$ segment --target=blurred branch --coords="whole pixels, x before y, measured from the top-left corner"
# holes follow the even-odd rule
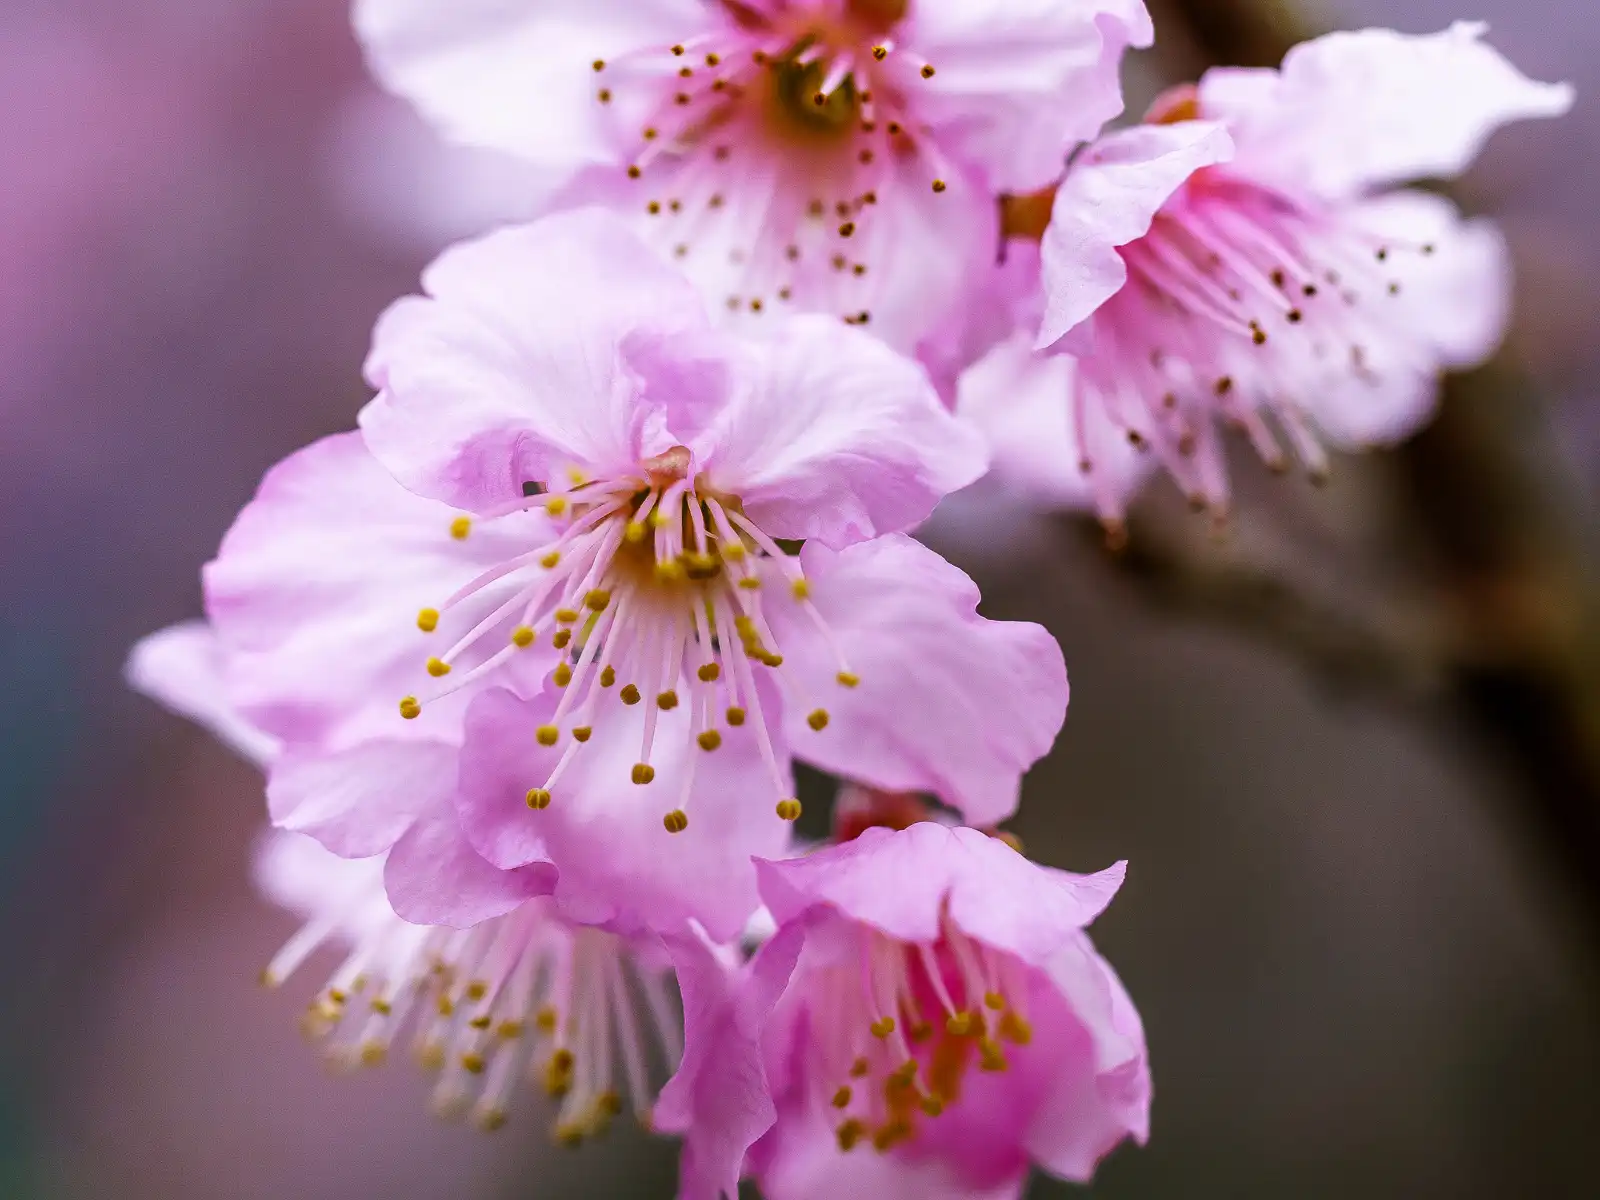
[[[1438,666],[1446,708],[1499,763],[1521,797],[1515,816],[1560,871],[1587,921],[1593,945],[1600,949],[1600,605],[1589,538],[1578,517],[1585,508],[1557,467],[1527,381],[1504,363],[1447,381],[1439,419],[1392,455],[1400,513],[1419,549],[1416,569],[1438,604],[1433,623],[1445,631]],[[1318,32],[1284,0],[1150,0],[1164,54],[1175,77],[1192,78],[1209,65],[1275,66],[1293,44]],[[1327,661],[1326,642],[1304,636],[1314,622],[1292,596],[1227,596],[1234,584],[1176,582],[1169,568],[1146,563],[1135,572],[1158,602],[1213,611],[1223,603],[1240,605],[1233,623],[1249,623],[1271,639],[1315,660]]]

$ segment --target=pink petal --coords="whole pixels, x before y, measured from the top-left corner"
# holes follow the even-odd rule
[[[148,635],[133,647],[124,670],[129,686],[198,723],[253,764],[264,765],[277,754],[279,742],[252,725],[236,711],[224,683],[225,654],[211,627],[202,621],[186,621]]]
[[[1058,1071],[1049,1094],[1029,1124],[1026,1147],[1029,1154],[1041,1167],[1062,1178],[1087,1183],[1101,1160],[1126,1137],[1142,1144],[1148,1139],[1151,1084],[1143,1026],[1136,1008],[1112,968],[1096,951],[1086,935],[1080,935],[1047,965],[1048,974],[1064,1001],[1066,1010],[1085,1040],[1081,1057]],[[1035,1030],[1043,1024],[1036,1016]]]
[[[1042,241],[1042,270],[1046,306],[1036,343],[1040,349],[1058,344],[1125,285],[1128,271],[1117,249],[1146,234],[1157,213],[1197,170],[1229,159],[1232,147],[1226,128],[1214,122],[1181,122],[1167,125],[1143,125],[1113,133],[1095,143],[1072,166],[1056,193],[1051,222]],[[1074,343],[1061,347],[1084,354],[1093,347]]]
[[[790,980],[804,939],[804,929],[794,926],[778,932],[743,969],[732,969],[723,955],[690,932],[667,937],[684,1005],[685,1051],[678,1071],[662,1090],[653,1114],[656,1128],[684,1135],[679,1200],[718,1200],[736,1197],[745,1153],[777,1118],[764,1065],[762,1038],[772,1011]]]
[[[395,914],[412,923],[465,928],[510,912],[533,897],[551,894],[556,882],[556,869],[548,863],[535,863],[512,870],[497,869],[476,852],[463,835],[454,808],[446,801],[421,816],[395,844],[387,859],[383,879]]]
[[[507,4],[504,0],[456,0],[442,5],[432,0],[357,0],[354,21],[373,72],[387,88],[411,100],[452,139],[515,153],[546,165],[576,167],[587,161],[605,161],[610,150],[594,93],[593,61],[655,44],[663,47],[695,36],[708,22],[706,7],[691,0],[595,0],[577,5],[538,0]]]
[[[543,786],[569,742],[548,748],[538,745],[532,731],[549,719],[557,698],[548,696],[525,702],[505,691],[488,691],[469,711],[458,805],[466,835],[485,857],[504,868],[547,856],[561,872],[556,894],[572,917],[587,922],[670,929],[694,918],[720,941],[736,937],[757,905],[752,854],[784,854],[790,831],[766,799],[774,788],[749,728],[724,730],[722,747],[708,754],[689,739],[687,705],[658,715],[651,785],[633,785],[629,768],[638,759],[645,703],[607,716],[557,782],[549,807],[532,811],[525,802],[528,789]],[[661,818],[679,805],[689,757],[697,756],[694,785],[682,807],[690,818],[687,830],[670,835]]]
[[[976,480],[986,466],[981,439],[946,412],[923,371],[869,335],[823,316],[801,316],[785,322],[756,346],[756,381],[694,443],[713,486],[740,496],[747,514],[772,537],[813,538],[835,547],[907,528],[925,519],[943,495]]]
[[[1384,29],[1332,34],[1298,45],[1287,54],[1280,72],[1219,69],[1208,72],[1199,85],[1204,115],[1228,121],[1238,147],[1237,170],[1288,190],[1341,198],[1378,186],[1414,179],[1453,176],[1465,169],[1495,130],[1512,120],[1565,114],[1574,99],[1569,85],[1532,82],[1481,39],[1488,27],[1481,22],[1458,22],[1439,34],[1411,36]]]
[[[448,803],[455,790],[457,751],[446,743],[428,741],[373,740],[339,752],[295,748],[282,753],[270,770],[267,788],[268,810],[276,826],[310,835],[341,857],[362,858],[388,850],[420,814],[439,804]]]
[[[1430,245],[1434,253],[1423,255],[1412,251],[1391,256],[1391,273],[1401,289],[1398,296],[1380,299],[1387,307],[1389,338],[1363,342],[1365,371],[1356,377],[1349,373],[1305,393],[1304,401],[1320,432],[1336,444],[1353,449],[1392,444],[1408,436],[1430,418],[1437,403],[1439,370],[1469,368],[1482,362],[1499,346],[1509,318],[1511,298],[1511,262],[1503,239],[1493,223],[1482,219],[1463,222],[1451,202],[1429,194],[1406,190],[1353,206],[1349,219],[1383,238],[1408,246]]]
[[[1069,689],[1060,649],[1046,630],[1031,623],[990,621],[977,614],[978,589],[964,573],[906,535],[891,535],[837,552],[809,542],[801,554],[812,601],[829,630],[831,641],[797,607],[773,610],[772,626],[785,657],[782,676],[797,682],[806,704],[791,703],[786,710],[790,742],[798,756],[826,770],[888,790],[931,792],[979,825],[997,822],[1014,812],[1021,775],[1049,750],[1064,719]],[[820,733],[807,725],[812,705],[823,707],[831,719]],[[860,680],[856,687],[841,686],[836,677],[844,664]]]
[[[900,941],[930,944],[939,940],[945,915],[972,938],[1040,967],[1048,963],[1106,908],[1122,883],[1125,863],[1085,877],[1034,864],[1001,840],[973,829],[923,822],[898,831],[873,827],[854,840],[793,860],[756,862],[762,897],[781,927],[822,905],[853,921],[867,924]]]
[[[920,0],[911,6],[907,40],[937,71],[914,95],[919,113],[939,134],[941,145],[987,170],[994,191],[1030,191],[1055,181],[1072,146],[1095,136],[1104,122],[1122,111],[1119,69],[1125,47],[1149,45],[1153,28],[1140,0],[1094,0],[1090,3],[1063,4],[1053,0]]]
[[[328,437],[294,454],[267,473],[254,500],[242,511],[204,575],[207,611],[227,651],[231,697],[246,717],[274,736],[343,746],[371,737],[455,739],[470,689],[429,705],[420,719],[405,722],[396,707],[403,696],[428,694],[435,682],[423,668],[428,657],[446,648],[483,615],[480,610],[448,612],[432,635],[416,627],[420,608],[440,605],[453,589],[489,567],[536,545],[539,516],[475,528],[465,541],[450,536],[457,511],[404,490],[367,452],[358,433]],[[532,650],[509,666],[513,676],[496,675],[498,683],[516,679],[536,690],[549,659]]]
[[[360,913],[366,898],[380,893],[385,859],[382,855],[350,860],[333,854],[313,838],[268,826],[257,834],[252,851],[252,882],[267,899],[305,919],[342,911]]]
[[[409,489],[468,509],[481,510],[521,497],[525,481],[548,481],[573,465],[608,474],[670,447],[659,405],[639,402],[639,382],[620,353],[625,339],[642,329],[681,334],[705,328],[707,318],[691,284],[628,231],[620,216],[597,210],[579,210],[499,232],[448,249],[422,276],[427,296],[402,298],[380,319],[367,365],[368,378],[382,391],[361,413],[360,423],[370,449]]]

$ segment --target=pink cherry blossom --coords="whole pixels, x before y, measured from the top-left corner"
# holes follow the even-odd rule
[[[1082,931],[1109,903],[1122,881],[1123,865],[1083,877],[1031,864],[1003,841],[970,829],[921,822],[903,830],[870,828],[855,840],[796,860],[758,863],[763,895],[778,929],[720,1002],[686,1008],[686,1056],[657,1113],[663,1127],[687,1131],[685,1197],[731,1195],[748,1146],[726,1131],[767,1129],[744,1163],[771,1200],[815,1195],[828,1187],[842,1194],[1013,1196],[1032,1166],[1081,1182],[1117,1143],[1147,1136],[1150,1087],[1142,1026],[1129,997]],[[704,1105],[729,1108],[736,1110],[702,1121]]]
[[[274,819],[349,857],[384,852],[426,815],[456,807],[472,844],[501,869],[554,862],[567,901],[607,921],[700,919],[716,938],[732,938],[756,901],[748,856],[781,854],[794,816],[791,753],[877,786],[932,791],[979,822],[1000,820],[1015,807],[1019,776],[1050,747],[1063,717],[1067,682],[1058,647],[1038,626],[984,621],[968,578],[901,533],[985,468],[979,438],[945,411],[922,371],[869,336],[817,315],[788,318],[771,338],[740,337],[712,326],[691,285],[604,212],[584,209],[453,248],[425,273],[427,296],[402,299],[380,321],[367,371],[381,392],[361,414],[362,434],[329,438],[274,468],[206,573],[208,610],[228,651],[228,678],[241,712],[287,746],[272,768],[268,797]],[[468,737],[475,695],[505,687]],[[412,913],[433,924],[448,920],[420,897]],[[664,854],[660,827],[680,834],[696,831]]]
[[[963,413],[992,430],[998,460],[1010,459],[1035,488],[1070,502],[1082,495],[1114,526],[1142,472],[1127,470],[1116,442],[1124,439],[1158,459],[1196,506],[1224,513],[1230,496],[1217,422],[1241,427],[1269,466],[1287,465],[1287,447],[1316,475],[1327,469],[1323,443],[1352,448],[1394,442],[1414,430],[1433,410],[1439,371],[1475,365],[1491,353],[1504,331],[1510,274],[1501,237],[1487,221],[1463,221],[1446,200],[1414,191],[1386,192],[1396,182],[1459,172],[1496,127],[1513,120],[1563,113],[1571,102],[1570,88],[1529,82],[1481,40],[1483,25],[1459,24],[1438,35],[1409,37],[1383,30],[1331,35],[1295,48],[1279,70],[1217,70],[1160,100],[1144,125],[1102,137],[1073,163],[1059,186],[1042,244],[1043,309],[1036,345],[1070,358],[1050,377],[1015,344],[999,348],[1002,363],[983,362],[985,395],[964,397]],[[1040,444],[1058,448],[1055,457],[1018,445],[1015,414],[995,391],[1020,382],[1019,408],[1035,408],[1053,390],[1068,417],[1068,437],[1054,418],[1040,421]]]
[[[1140,0],[727,0],[610,0],[576,6],[551,0],[464,0],[445,9],[417,0],[360,0],[355,19],[374,70],[387,86],[414,101],[450,135],[576,174],[572,198],[603,201],[633,215],[657,248],[675,254],[717,304],[746,315],[788,306],[843,315],[906,347],[960,299],[963,277],[992,251],[995,193],[1038,188],[1057,176],[1066,153],[1122,109],[1117,67],[1126,46],[1149,44],[1152,26]]]

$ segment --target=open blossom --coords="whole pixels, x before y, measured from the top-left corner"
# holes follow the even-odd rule
[[[1063,717],[1067,685],[1058,647],[1040,627],[983,620],[971,580],[901,533],[984,469],[978,438],[946,413],[920,370],[867,335],[820,316],[791,317],[775,339],[747,340],[712,327],[691,284],[603,212],[584,209],[451,249],[424,275],[428,296],[403,299],[380,321],[367,371],[380,393],[361,415],[362,433],[331,437],[275,467],[206,572],[208,610],[229,653],[229,683],[244,714],[287,745],[268,782],[274,819],[352,857],[389,848],[443,795],[460,810],[468,838],[500,868],[553,862],[573,901],[700,919],[715,938],[733,937],[755,903],[750,854],[781,854],[799,806],[791,782],[791,754],[883,787],[932,791],[984,823],[1010,814],[1021,773],[1049,748]],[[662,853],[662,826],[679,838]]]
[[[1086,877],[1033,865],[1004,842],[973,830],[923,822],[902,830],[870,828],[855,840],[796,860],[759,863],[762,891],[778,930],[720,1002],[687,1004],[685,1066],[663,1093],[657,1115],[661,1126],[686,1132],[685,1198],[732,1194],[747,1146],[759,1134],[745,1164],[771,1200],[830,1195],[1018,1197],[1031,1164],[1067,1179],[1086,1181],[1101,1158],[1123,1139],[1147,1136],[1150,1085],[1142,1027],[1131,1000],[1083,931],[1110,901],[1122,881],[1123,865]],[[685,971],[685,995],[704,999]]]
[[[1152,30],[1141,0],[1041,3],[1037,0],[617,0],[575,5],[559,0],[466,0],[442,7],[405,0],[360,0],[355,19],[376,75],[458,137],[578,174],[571,195],[632,213],[658,250],[676,255],[716,304],[746,315],[789,306],[841,315],[908,349],[941,313],[961,301],[961,282],[993,249],[995,193],[1041,187],[1056,177],[1066,152],[1122,109],[1117,67],[1126,46],[1148,44]]]
[[[1504,332],[1510,272],[1499,234],[1485,221],[1463,221],[1447,200],[1417,191],[1386,191],[1407,180],[1452,175],[1464,169],[1490,134],[1506,121],[1565,112],[1571,89],[1528,81],[1482,41],[1483,26],[1459,23],[1441,34],[1415,38],[1381,30],[1329,35],[1295,48],[1279,70],[1216,69],[1158,102],[1144,125],[1102,137],[1075,161],[1056,190],[1047,229],[1038,198],[1009,212],[1008,232],[1043,238],[1038,347],[1069,358],[1047,372],[1015,337],[995,351],[1003,363],[984,362],[986,394],[965,392],[961,411],[1016,444],[1006,425],[1021,410],[1060,406],[1068,422],[1041,423],[1041,439],[1078,452],[1058,456],[1053,473],[1038,452],[1021,458],[1046,491],[1081,494],[1113,524],[1141,474],[1121,468],[1119,442],[1129,442],[1154,456],[1196,505],[1224,513],[1229,493],[1217,423],[1240,426],[1270,466],[1286,465],[1285,443],[1315,475],[1325,471],[1324,440],[1346,448],[1393,442],[1408,434],[1432,412],[1440,370],[1474,365],[1490,354]]]

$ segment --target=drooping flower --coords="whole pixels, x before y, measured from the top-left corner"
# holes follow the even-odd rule
[[[1031,1165],[1082,1182],[1118,1142],[1147,1136],[1150,1085],[1142,1027],[1133,1004],[1083,931],[1121,886],[1123,865],[1086,877],[1033,865],[1003,841],[972,830],[923,822],[902,830],[870,828],[853,841],[799,859],[758,864],[762,893],[779,927],[723,1001],[689,1012],[684,1067],[663,1094],[657,1116],[662,1127],[686,1132],[686,1198],[732,1194],[747,1147],[725,1136],[729,1128],[767,1129],[744,1163],[772,1200],[827,1194],[1017,1196]],[[738,1111],[703,1123],[705,1105],[731,1106],[738,1095]]]
[[[468,0],[440,10],[406,0],[360,0],[355,20],[377,77],[439,122],[448,135],[579,173],[572,196],[634,214],[656,248],[676,255],[716,304],[745,315],[789,307],[840,314],[907,349],[961,296],[961,281],[993,248],[995,193],[1039,188],[1057,176],[1066,153],[1122,109],[1117,66],[1126,46],[1148,44],[1152,30],[1141,0],[1095,0],[1072,4],[983,0],[618,0],[577,6],[552,0]]]
[[[303,835],[270,830],[259,843],[255,866],[256,884],[269,898],[305,920],[263,971],[263,983],[276,987],[288,981],[322,945],[341,945],[346,953],[309,1004],[302,1027],[339,1066],[373,1066],[385,1061],[397,1042],[406,1039],[423,1066],[439,1073],[433,1105],[444,1116],[470,1113],[481,1127],[494,1130],[506,1122],[515,1089],[526,1080],[559,1102],[552,1129],[557,1140],[570,1144],[603,1133],[625,1106],[647,1119],[661,1080],[676,1068],[682,1052],[682,1031],[670,958],[662,944],[572,923],[549,898],[531,898],[504,914],[465,928],[412,924],[396,916],[384,889],[384,861],[340,859]]]
[[[1113,526],[1140,474],[1119,466],[1117,441],[1151,452],[1197,506],[1225,513],[1229,492],[1217,423],[1240,426],[1270,466],[1287,465],[1283,442],[1317,476],[1326,469],[1323,441],[1346,448],[1391,443],[1409,434],[1432,412],[1440,371],[1479,363],[1504,332],[1510,271],[1499,234],[1485,221],[1463,221],[1449,202],[1421,192],[1385,190],[1409,180],[1452,175],[1465,167],[1494,129],[1511,120],[1562,113],[1571,103],[1570,88],[1530,82],[1480,40],[1484,26],[1462,23],[1434,36],[1410,37],[1383,30],[1330,35],[1295,48],[1279,70],[1218,69],[1159,100],[1144,125],[1100,138],[1074,162],[1055,191],[1048,228],[1040,218],[1050,194],[1028,198],[1007,212],[1008,234],[1042,239],[1041,348],[1070,358],[1047,372],[1018,338],[1000,345],[980,396],[964,390],[962,411],[980,423],[1003,425],[1016,415],[996,389],[1023,390],[1017,408],[1064,407],[1076,456],[1060,455],[1052,473],[1042,454],[1024,455],[1023,469],[1064,498],[1082,492]]]
[[[586,209],[451,249],[424,276],[429,296],[402,300],[381,320],[367,369],[380,394],[361,414],[362,433],[323,441],[275,468],[207,571],[208,610],[230,652],[229,673],[243,712],[288,745],[268,787],[275,819],[349,856],[382,852],[446,791],[474,844],[500,868],[553,860],[573,898],[698,918],[717,939],[732,937],[755,903],[748,855],[782,853],[785,820],[796,817],[790,751],[878,786],[933,791],[981,822],[1000,820],[1014,807],[1019,775],[1049,748],[1063,716],[1067,688],[1059,651],[1042,628],[980,619],[971,580],[900,533],[984,469],[978,438],[946,413],[920,370],[869,336],[817,315],[789,318],[771,339],[744,339],[712,327],[691,285],[605,213]],[[498,688],[472,751],[484,764],[457,769],[472,697]],[[681,837],[674,866],[660,852],[661,825]],[[491,780],[487,794],[457,783]]]

